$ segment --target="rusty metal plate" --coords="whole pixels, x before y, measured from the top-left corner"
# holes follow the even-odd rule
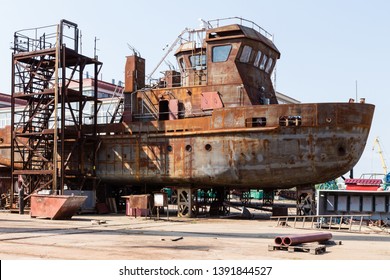
[[[55,195],[38,195],[36,194],[31,196],[31,207],[30,216],[34,218],[37,217],[44,218],[48,218],[58,220],[69,219],[80,209],[82,205],[86,200],[88,196],[77,196]]]
[[[148,209],[150,204],[150,195],[148,194],[144,194],[146,195],[135,195],[123,196],[124,199],[125,197],[128,201],[130,209],[131,208],[144,209]]]

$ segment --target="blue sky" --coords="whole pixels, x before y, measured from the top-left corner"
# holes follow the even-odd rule
[[[0,92],[9,93],[11,81],[11,52],[10,47],[14,32],[21,29],[56,24],[63,18],[78,24],[83,36],[83,54],[93,56],[94,38],[98,38],[99,60],[103,62],[102,74],[104,81],[123,80],[125,56],[131,54],[127,44],[134,46],[146,60],[148,74],[153,69],[164,54],[163,47],[172,43],[184,28],[199,28],[199,17],[207,20],[235,16],[242,17],[255,22],[274,35],[274,41],[281,53],[277,66],[276,90],[306,103],[319,102],[345,102],[351,97],[355,98],[357,80],[357,96],[366,98],[366,102],[377,105],[372,128],[364,154],[355,168],[355,176],[365,173],[382,171],[379,154],[372,150],[375,137],[379,136],[387,164],[390,165],[390,131],[387,124],[389,117],[390,102],[387,96],[390,91],[390,74],[388,70],[390,63],[390,2],[383,0],[364,1],[360,0],[329,1],[281,0],[265,1],[261,0],[221,1],[155,1],[151,0],[133,1],[80,1],[70,0],[65,1],[21,0],[17,1],[3,1],[1,10],[0,47]]]

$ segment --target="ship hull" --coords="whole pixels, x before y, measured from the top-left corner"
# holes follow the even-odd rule
[[[125,124],[121,134],[103,136],[101,146],[98,152],[98,163],[97,174],[104,182],[111,183],[153,185],[210,187],[225,186],[237,188],[286,188],[301,185],[321,183],[333,179],[346,173],[357,163],[364,149],[369,132],[374,110],[374,105],[350,103],[326,103],[322,104],[291,104],[260,106],[251,106],[214,110],[211,116],[188,119],[145,123],[141,125]]]

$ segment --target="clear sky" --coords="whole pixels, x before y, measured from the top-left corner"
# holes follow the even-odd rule
[[[93,56],[94,38],[98,38],[99,60],[103,62],[102,76],[105,81],[123,80],[125,56],[131,54],[127,44],[134,46],[146,60],[148,74],[155,67],[165,53],[163,49],[174,41],[184,28],[199,28],[199,18],[207,20],[237,16],[252,20],[274,35],[274,41],[281,53],[281,57],[277,65],[276,90],[306,103],[319,102],[346,102],[351,97],[366,98],[366,102],[377,106],[371,131],[364,154],[354,170],[355,177],[359,177],[361,173],[383,172],[379,155],[376,148],[373,152],[374,139],[378,136],[383,150],[386,162],[390,166],[390,132],[388,125],[390,106],[388,95],[390,91],[389,75],[390,55],[390,1],[382,0],[336,0],[319,1],[299,0],[272,0],[211,1],[199,0],[195,1],[113,0],[109,1],[71,0],[64,1],[21,0],[2,2],[0,13],[1,26],[0,31],[0,92],[9,94],[11,81],[11,52],[10,48],[14,32],[21,29],[57,24],[63,18],[78,24],[82,32],[83,54]]]

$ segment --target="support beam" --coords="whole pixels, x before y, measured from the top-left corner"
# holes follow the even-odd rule
[[[193,189],[189,188],[178,188],[177,191],[178,198],[177,202],[178,208],[178,217],[184,217],[188,218],[197,216],[198,210],[198,209],[196,201],[196,193]]]

